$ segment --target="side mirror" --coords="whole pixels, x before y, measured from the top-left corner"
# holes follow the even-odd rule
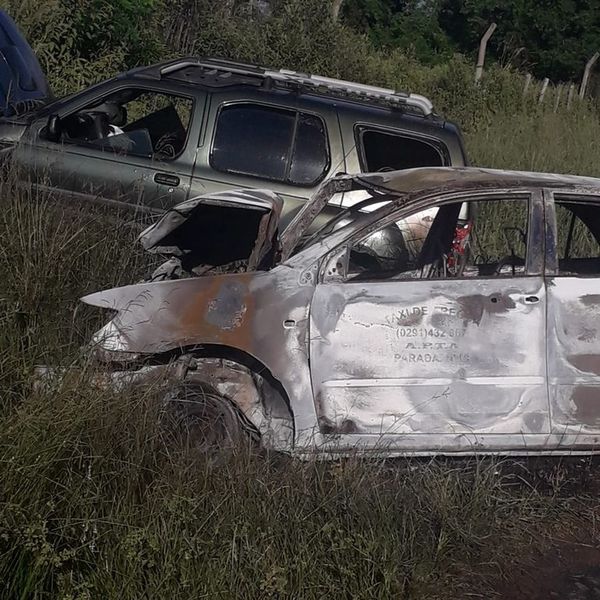
[[[60,141],[62,131],[60,117],[55,114],[49,116],[46,128],[46,135],[47,139],[51,141],[56,142]]]

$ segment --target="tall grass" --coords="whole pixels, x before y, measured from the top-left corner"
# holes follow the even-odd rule
[[[109,394],[92,388],[83,376],[75,376],[48,393],[30,392],[0,419],[0,593],[3,598],[88,598],[137,600],[141,598],[457,598],[467,591],[485,591],[497,584],[491,564],[510,565],[515,557],[526,550],[531,539],[543,540],[536,524],[544,519],[549,529],[557,519],[568,517],[568,506],[524,486],[512,491],[513,477],[494,461],[474,460],[457,464],[440,461],[364,461],[354,458],[333,465],[238,453],[212,463],[187,448],[152,394]]]

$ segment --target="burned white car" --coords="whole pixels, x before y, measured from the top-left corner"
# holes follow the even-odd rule
[[[389,455],[495,453],[591,453],[600,448],[600,179],[464,168],[427,168],[329,179],[283,231],[278,230],[282,200],[274,193],[257,190],[214,194],[179,204],[141,236],[145,248],[171,259],[147,282],[88,295],[83,302],[116,311],[113,319],[95,335],[92,347],[114,379],[141,385],[160,378],[170,398],[182,398],[215,416],[215,432],[234,429],[251,433],[265,447],[300,455],[316,451],[331,457],[359,449]],[[308,236],[310,225],[335,194],[361,191],[365,198]]]

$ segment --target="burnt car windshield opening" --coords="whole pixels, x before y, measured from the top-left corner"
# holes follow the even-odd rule
[[[361,126],[358,130],[359,146],[363,171],[369,172],[377,172],[399,170],[428,166],[444,166],[448,163],[440,149],[428,141],[397,133],[375,129],[369,129]]]
[[[513,277],[526,275],[529,210],[528,198],[511,197],[499,199],[480,199],[449,203],[419,211],[399,221],[387,224],[354,245],[350,251],[348,273],[348,280],[391,279],[419,279],[493,277]]]
[[[583,199],[579,201],[558,196],[555,203],[555,209],[557,229],[557,255],[560,275],[596,275],[600,273],[600,204],[592,203]]]
[[[268,106],[243,103],[224,106],[219,113],[210,161],[213,168],[222,172],[239,174],[306,187],[314,186],[322,180],[329,169],[329,145],[325,125],[321,118],[314,115]]]
[[[369,214],[369,208],[400,198],[397,194],[386,194],[373,190],[364,190],[371,196],[333,215],[320,227],[309,235],[303,238],[294,251],[295,253],[311,245],[338,230]]]
[[[121,90],[94,102],[72,114],[61,119],[60,124],[61,133],[60,142],[94,148],[118,154],[137,156],[162,161],[175,160],[183,151],[187,140],[193,105],[192,99],[157,91],[130,88]]]

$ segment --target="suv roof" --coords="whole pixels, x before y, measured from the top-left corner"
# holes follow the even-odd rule
[[[378,104],[399,109],[406,112],[428,118],[436,118],[432,102],[424,96],[416,94],[287,70],[272,70],[259,66],[217,59],[187,57],[160,63],[149,67],[143,67],[130,71],[123,75],[154,79],[170,79],[189,84],[220,88],[239,85],[249,85],[270,89],[282,89],[368,104]]]

